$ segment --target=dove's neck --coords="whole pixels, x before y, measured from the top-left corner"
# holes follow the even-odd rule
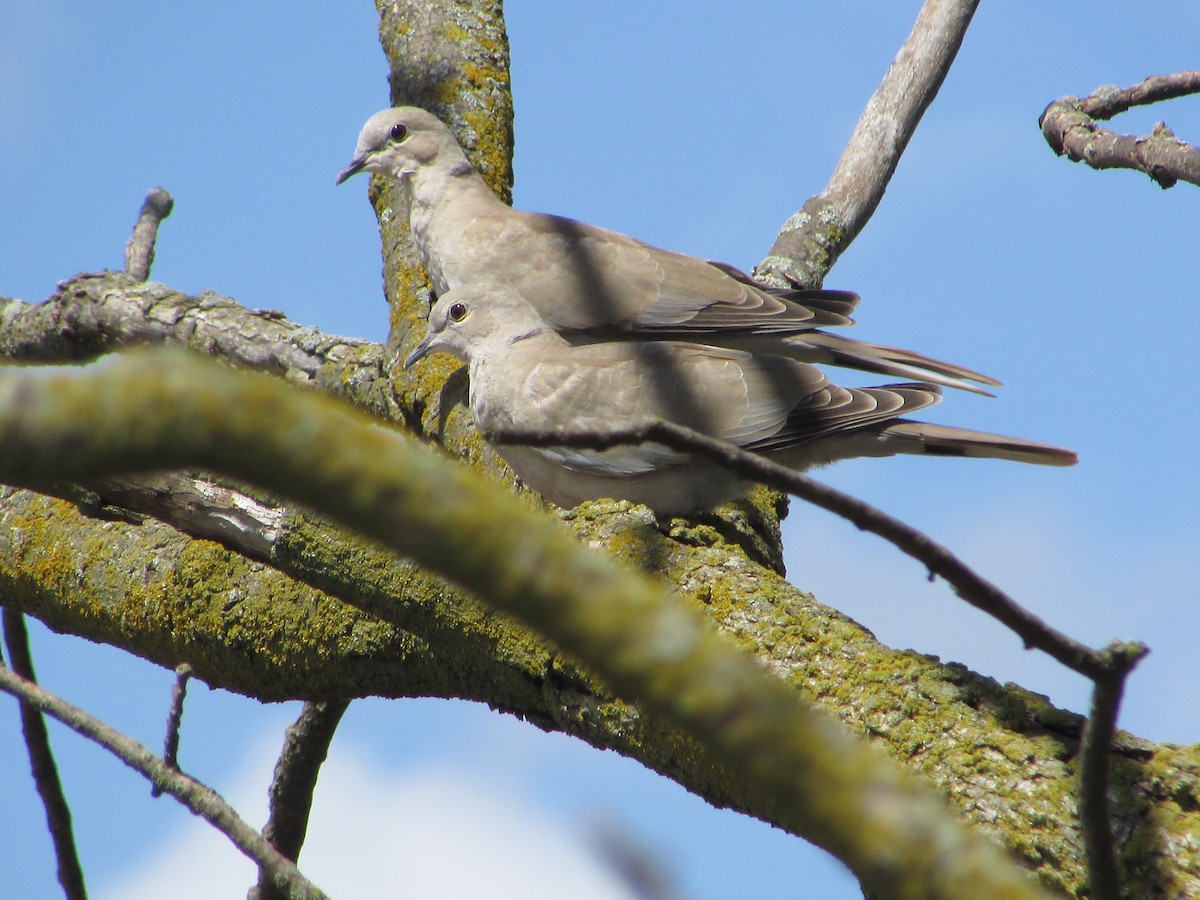
[[[542,361],[560,352],[567,346],[565,340],[538,319],[528,323],[528,330],[519,328],[502,335],[496,334],[472,348],[469,361],[470,388],[469,401],[476,426],[483,430],[504,429],[525,425],[512,411],[523,407],[523,401],[514,402],[514,394],[527,398],[530,381],[535,375]]]
[[[411,180],[410,221],[414,243],[439,295],[465,281],[461,274],[462,264],[450,251],[463,243],[466,230],[476,218],[498,208],[504,210],[509,209],[491,190],[464,156],[443,166],[418,171]]]

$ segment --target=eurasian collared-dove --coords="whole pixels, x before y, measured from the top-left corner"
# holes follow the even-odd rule
[[[836,364],[894,377],[913,378],[985,393],[963,379],[996,386],[999,382],[966,368],[901,349],[857,341],[817,329],[848,324],[859,297],[851,292],[828,290],[776,290],[760,284],[733,267],[655,248],[619,233],[564,218],[514,210],[496,197],[473,167],[446,126],[423,109],[404,107],[381,111],[370,118],[360,134],[354,158],[336,178],[339,184],[360,171],[379,172],[396,180],[409,194],[412,237],[437,294],[477,281],[501,281],[514,285],[548,324],[575,343],[601,338],[698,340],[708,344],[779,353],[804,362]]]
[[[431,309],[427,335],[405,361],[406,368],[430,352],[444,351],[470,362],[470,412],[482,432],[551,433],[557,428],[606,435],[660,418],[765,455],[798,470],[850,457],[916,454],[999,458],[1050,465],[1070,465],[1077,461],[1073,452],[1031,441],[900,419],[901,415],[940,402],[939,387],[918,382],[849,390],[832,384],[818,368],[787,357],[680,341],[603,341],[575,346],[551,328],[511,285],[474,284],[445,293]],[[733,474],[714,463],[652,442],[595,450],[503,444],[496,448],[525,483],[559,506],[573,506],[585,500],[606,497],[642,502],[662,516],[710,507],[738,494],[745,485]]]

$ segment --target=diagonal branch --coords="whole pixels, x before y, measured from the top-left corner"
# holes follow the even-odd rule
[[[5,668],[0,667],[0,690],[18,698],[24,703],[56,719],[76,732],[105,748],[166,793],[170,794],[225,835],[247,856],[269,871],[274,883],[294,900],[327,900],[326,895],[305,878],[290,861],[285,859],[257,832],[242,820],[217,792],[205,785],[167,766],[148,748],[118,732],[94,717]]]
[[[33,705],[22,701],[20,708],[23,729],[35,783],[43,803],[58,865],[58,879],[68,900],[86,900],[87,894],[74,837],[71,812],[64,794],[42,715]],[[2,612],[5,644],[10,658],[12,673],[32,683],[36,683],[24,617],[18,612],[5,608]]]
[[[484,434],[486,439],[497,444],[518,444],[530,446],[565,446],[594,449],[655,441],[679,450],[701,454],[749,480],[759,482],[794,495],[850,521],[859,528],[877,534],[926,566],[931,576],[942,577],[962,599],[1006,625],[1023,639],[1027,646],[1039,649],[1073,670],[1097,680],[1109,671],[1100,654],[1057,630],[1015,602],[998,587],[977,574],[950,551],[916,529],[858,499],[845,494],[775,462],[725,442],[664,420],[649,420],[639,426],[602,433],[566,428],[550,432],[503,431]]]
[[[755,274],[767,282],[781,286],[818,287],[833,264],[864,227],[881,200],[900,159],[924,113],[937,94],[955,58],[976,9],[979,0],[926,0],[912,29],[880,85],[867,104],[827,186],[785,222],[766,258],[755,268]]]
[[[328,750],[336,729],[349,705],[349,700],[306,702],[297,721],[288,727],[284,746],[278,759],[269,793],[271,813],[262,834],[284,857],[296,862],[305,838],[314,792],[321,767],[327,758]],[[284,900],[285,896],[273,884],[267,870],[262,869],[257,885],[249,891],[248,900]]]
[[[1134,642],[1115,644],[1101,651],[1093,650],[1048,625],[963,563],[947,549],[910,526],[865,503],[756,454],[667,421],[654,420],[635,428],[603,433],[566,429],[551,432],[491,432],[484,436],[493,443],[532,446],[564,446],[600,449],[652,440],[682,451],[701,454],[742,476],[787,492],[851,521],[861,529],[877,534],[927,566],[930,576],[942,576],[962,599],[997,619],[1021,636],[1027,646],[1041,649],[1061,663],[1094,681],[1092,712],[1086,724],[1080,762],[1080,803],[1089,877],[1095,897],[1114,900],[1120,895],[1120,882],[1107,799],[1109,762],[1121,694],[1126,676],[1149,649]]]
[[[63,362],[87,359],[131,345],[148,343],[186,346],[242,366],[275,373],[292,381],[315,384],[344,394],[360,405],[385,415],[393,411],[381,394],[386,364],[382,347],[367,341],[324,334],[313,328],[298,325],[273,310],[249,310],[233,300],[210,291],[188,296],[158,282],[139,282],[123,272],[83,273],[62,283],[51,298],[37,305],[0,297],[0,357],[17,362]]]

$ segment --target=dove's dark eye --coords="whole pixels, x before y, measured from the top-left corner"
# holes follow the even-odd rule
[[[452,321],[456,322],[460,322],[467,316],[468,310],[465,304],[459,302],[451,305],[449,309],[449,316]]]
[[[407,135],[407,127],[402,123],[398,123],[391,127],[389,134],[392,140],[399,142],[403,141]]]

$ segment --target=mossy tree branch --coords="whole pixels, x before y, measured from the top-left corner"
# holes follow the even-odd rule
[[[388,553],[284,506],[280,531],[267,544],[274,571],[206,541],[190,541],[150,520],[139,525],[89,518],[69,505],[23,491],[0,494],[0,583],[18,605],[60,628],[123,646],[166,665],[193,660],[207,681],[262,697],[365,696],[471,696],[640,759],[714,801],[771,816],[688,740],[653,715],[616,700],[571,662],[494,611],[393,560]],[[734,509],[700,523],[675,522],[666,537],[640,511],[618,504],[590,504],[563,517],[583,540],[608,545],[624,561],[652,569],[688,593],[693,605],[784,678],[940,784],[971,817],[987,823],[1050,883],[1076,894],[1083,890],[1080,840],[1074,824],[1074,757],[1079,720],[1030,695],[914,654],[895,653],[744,556],[745,540],[726,537],[753,522],[761,540],[775,540],[770,503]],[[423,373],[424,382],[388,384],[388,362],[425,309],[420,272],[405,238],[407,216],[384,184],[371,187],[383,229],[394,329],[390,353],[295,328],[272,313],[253,314],[210,294],[163,305],[165,285],[134,286],[111,274],[77,278],[73,312],[55,320],[54,308],[0,303],[0,353],[27,358],[82,358],[135,337],[110,304],[123,298],[143,297],[148,341],[178,341],[350,397],[358,404],[436,435],[457,454],[494,469],[498,462],[474,437],[458,403],[466,381],[449,366]],[[392,59],[393,99],[429,106],[459,126],[460,137],[502,196],[510,184],[511,101],[506,91],[506,53],[498,3],[448,4],[382,3],[381,35]],[[1141,744],[1125,735],[1112,758],[1117,834],[1126,883],[1155,897],[1197,890],[1196,833],[1198,772],[1195,750]],[[342,605],[312,584],[371,608],[404,612],[404,629]],[[443,54],[447,40],[461,49],[439,60],[422,57],[422,46]],[[147,586],[144,559],[164,578]],[[408,63],[398,64],[394,47],[405,40]],[[442,45],[415,32],[442,29]],[[412,91],[413,76],[423,78],[426,92]]]
[[[327,512],[480,595],[496,608],[510,611],[590,663],[610,685],[693,733],[720,763],[736,772],[779,821],[840,856],[871,890],[903,896],[957,896],[966,883],[997,896],[1038,896],[1041,891],[985,837],[955,822],[940,800],[908,773],[798,700],[796,694],[711,630],[673,594],[584,547],[509,494],[320,395],[290,390],[272,378],[234,372],[177,351],[145,351],[75,372],[8,372],[0,381],[0,441],[6,448],[0,479],[23,482],[59,477],[85,479],[154,468],[196,465],[218,469]]]

